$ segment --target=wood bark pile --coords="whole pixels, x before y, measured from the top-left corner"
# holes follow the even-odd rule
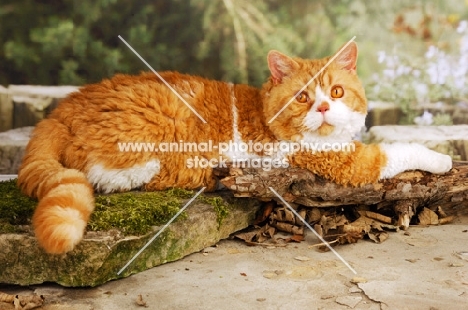
[[[297,237],[304,234],[304,225],[284,206],[270,187],[274,189],[293,208],[320,234],[333,242],[346,243],[354,242],[365,236],[377,242],[385,240],[385,230],[407,229],[411,224],[434,225],[449,223],[456,216],[468,214],[468,162],[454,162],[453,169],[444,175],[436,175],[421,171],[410,171],[402,173],[393,178],[360,187],[343,186],[329,181],[307,170],[298,168],[274,169],[266,171],[261,168],[240,168],[231,166],[216,171],[222,183],[238,197],[252,197],[267,202],[265,209],[258,219],[259,229],[241,238],[249,242],[262,242],[273,237],[276,231],[286,231]]]

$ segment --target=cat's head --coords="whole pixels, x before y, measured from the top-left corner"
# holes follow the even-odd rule
[[[270,128],[277,138],[282,140],[315,142],[326,141],[332,142],[339,141],[350,141],[364,125],[367,108],[367,103],[363,87],[356,73],[357,51],[357,45],[352,41],[326,66],[332,57],[310,60],[289,57],[276,51],[270,51],[267,58],[271,76],[268,82],[263,85],[264,114]],[[314,76],[316,78],[301,92],[295,96]]]

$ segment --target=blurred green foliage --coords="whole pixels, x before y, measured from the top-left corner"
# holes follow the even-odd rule
[[[362,77],[369,77],[378,67],[377,50],[391,50],[399,43],[408,52],[421,53],[425,40],[415,40],[409,36],[405,38],[393,29],[397,15],[410,11],[429,13],[440,18],[464,19],[468,17],[466,0],[454,0],[415,1],[407,0],[386,1],[346,0],[296,0],[292,1],[266,0],[260,1],[238,0],[68,0],[57,1],[47,0],[2,0],[0,7],[0,84],[38,84],[45,85],[68,84],[78,85],[98,81],[119,72],[137,73],[149,69],[118,39],[119,34],[156,70],[173,70],[200,75],[210,78],[261,85],[267,77],[266,53],[271,49],[276,49],[290,55],[311,58],[321,57],[332,54],[356,34],[360,49],[359,71]]]

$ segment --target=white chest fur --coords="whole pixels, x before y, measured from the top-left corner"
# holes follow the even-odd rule
[[[90,168],[87,174],[88,181],[99,191],[105,193],[120,191],[127,191],[141,186],[147,183],[152,179],[154,175],[159,174],[160,170],[160,164],[159,160],[152,160],[144,164],[122,169],[106,169],[100,164],[95,165]]]
[[[310,110],[305,117],[303,124],[310,130],[304,134],[304,140],[307,142],[317,142],[321,143],[326,142],[347,142],[351,141],[364,125],[366,114],[360,113],[352,110],[340,99],[333,99],[323,92],[323,91],[319,85],[317,85],[315,91],[315,97],[316,99]],[[324,121],[334,126],[334,130],[329,136],[320,136],[317,130],[323,123]],[[317,111],[317,108],[324,102],[329,103],[329,111],[324,115]]]

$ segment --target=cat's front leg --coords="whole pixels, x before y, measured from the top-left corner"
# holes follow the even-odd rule
[[[315,152],[299,151],[289,156],[288,160],[291,165],[307,169],[316,174],[324,177],[339,184],[357,186],[376,182],[381,179],[394,177],[395,175],[408,170],[422,170],[439,174],[447,172],[452,168],[452,161],[450,156],[441,154],[430,150],[422,145],[406,143],[382,144],[372,144],[366,145],[356,141],[352,144],[355,146],[354,150],[346,152]]]
[[[380,179],[386,178],[390,178],[406,170],[422,170],[437,174],[442,174],[448,172],[452,167],[452,161],[451,157],[431,150],[420,144],[414,143],[397,143],[387,144],[383,143],[378,145],[386,156],[386,163],[382,168],[380,174]]]

